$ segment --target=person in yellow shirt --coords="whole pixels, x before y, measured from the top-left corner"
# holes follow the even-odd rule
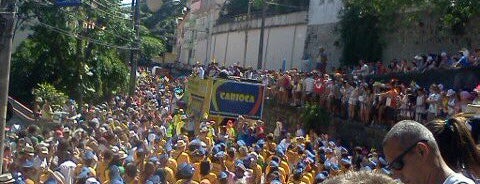
[[[158,158],[158,169],[163,171],[165,173],[164,176],[167,182],[171,183],[175,183],[175,171],[171,168],[170,168],[168,164],[169,164],[169,158],[168,154],[161,154]],[[175,164],[175,168],[176,170],[176,166]]]
[[[221,151],[212,156],[212,169],[213,173],[219,173],[223,171],[227,170],[225,163],[225,156],[226,156],[225,152]]]
[[[290,173],[291,173],[290,168],[287,162],[282,160],[280,162],[280,167],[284,170],[285,170],[286,175],[284,176],[287,178],[289,177]]]
[[[277,154],[277,155],[276,155],[272,155],[268,160],[267,158],[267,162],[272,163],[272,160],[275,164],[276,162],[280,168],[282,172],[281,172],[285,178],[289,178],[288,177],[290,173],[290,168],[287,162],[281,159],[278,155],[285,157],[284,156],[283,151],[279,149],[277,149]]]
[[[278,172],[278,176],[280,180],[281,179],[282,182],[286,182],[287,177],[286,179],[287,174],[284,169],[279,166],[279,163],[273,160],[269,163],[269,165],[266,169],[265,174],[266,172],[268,176],[274,172]]]
[[[99,179],[102,183],[106,181],[108,178],[107,174],[108,166],[111,161],[113,158],[113,152],[109,150],[105,150],[107,151],[104,151],[96,169],[96,172]]]
[[[211,184],[213,183],[208,180],[208,179],[204,179],[200,181],[200,184]]]
[[[200,171],[200,167],[202,162],[205,161],[209,161],[207,160],[206,160],[204,155],[206,154],[206,150],[203,148],[201,148],[194,151],[191,156],[192,160],[191,159],[194,168],[195,168],[196,171]],[[201,178],[200,173],[201,172],[195,172],[194,179],[196,181],[200,181]]]
[[[236,138],[236,132],[235,130],[233,121],[229,120],[227,123],[226,129],[226,133],[228,134],[230,138]]]
[[[176,135],[181,135],[184,131],[185,133],[185,131],[184,127],[186,123],[184,122],[187,120],[187,116],[185,114],[181,114],[180,116],[180,120],[175,123],[176,127]]]
[[[236,151],[237,150],[233,147],[231,147],[227,152],[227,157],[225,161],[225,164],[228,170],[230,171],[234,171],[235,167]]]
[[[329,174],[325,171],[326,172],[322,172],[316,175],[315,179],[315,183],[321,183],[327,179],[328,175]]]
[[[200,164],[200,179],[194,179],[197,181],[201,181],[205,179],[206,179],[211,182],[209,183],[216,184],[217,182],[217,175],[211,172],[211,165],[210,161],[202,161]]]
[[[125,183],[128,184],[139,184],[139,179],[137,166],[133,163],[128,163],[125,168]]]
[[[77,174],[77,175],[81,172],[84,167],[86,167],[90,168],[93,175],[96,175],[96,170],[95,172],[96,164],[96,157],[92,151],[86,151],[84,155],[83,163],[77,164],[77,168],[75,170],[75,174]]]
[[[183,163],[179,165],[178,170],[176,174],[177,181],[176,184],[199,184],[198,182],[193,180],[194,173],[196,172],[194,168],[191,164],[185,163]]]
[[[175,145],[176,149],[172,151],[172,157],[175,158],[176,162],[179,163],[190,163],[190,157],[186,151],[186,144],[184,140],[178,140],[176,144]]]
[[[87,167],[83,167],[78,175],[76,175],[76,179],[77,183],[85,183],[83,182],[87,180],[87,179],[91,177],[95,177],[95,173],[91,173],[94,172],[92,168]]]
[[[155,171],[156,171],[156,163],[154,163],[150,161],[148,161],[145,165],[145,171],[143,171],[139,176],[141,184],[142,183],[144,183],[153,176]]]
[[[292,177],[290,179],[288,183],[291,184],[309,184],[309,182],[306,182],[302,181],[303,169],[301,168],[297,168],[294,172]]]
[[[211,139],[214,140],[212,139],[216,136],[216,132],[214,127],[216,123],[215,121],[209,121],[211,122],[207,122],[207,127],[209,131],[207,136]]]
[[[253,171],[253,181],[256,183],[261,183],[261,179],[263,174],[262,166],[258,165],[258,157],[255,152],[249,154],[249,155],[244,161],[245,166]]]
[[[143,173],[144,169],[146,153],[144,149],[142,148],[138,148],[140,149],[137,149],[135,154],[134,161],[137,166],[137,167],[141,173],[142,171]]]
[[[286,183],[282,177],[280,172],[278,171],[274,171],[272,172],[267,174],[266,179],[265,178],[266,182],[266,183],[275,184],[281,184]]]
[[[312,183],[314,181],[313,174],[310,172],[305,172],[305,173],[302,177],[301,181],[307,183]]]
[[[178,164],[177,163],[175,159],[170,157],[169,157],[167,161],[167,167],[171,169],[172,169],[173,172],[176,173]]]
[[[297,164],[300,158],[299,154],[298,153],[294,147],[293,145],[289,145],[287,149],[286,155],[288,159],[287,160],[288,164],[291,166],[295,165],[296,162]]]
[[[208,133],[209,131],[207,127],[202,127],[200,130],[200,135],[199,133],[198,138],[206,144],[207,149],[211,149],[213,146],[213,139],[208,136]]]

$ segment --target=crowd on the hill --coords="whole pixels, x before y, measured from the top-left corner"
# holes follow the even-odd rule
[[[193,68],[193,74],[201,78],[227,78],[239,80],[255,80],[263,83],[268,86],[267,99],[274,98],[280,105],[302,106],[308,103],[318,103],[333,115],[346,119],[359,121],[365,124],[382,124],[391,126],[396,120],[405,119],[414,119],[420,122],[425,122],[437,117],[450,117],[455,114],[467,111],[467,104],[480,104],[478,96],[480,86],[474,89],[447,89],[440,81],[429,86],[420,86],[413,81],[401,81],[394,79],[385,83],[369,80],[364,76],[394,72],[422,71],[439,68],[448,69],[462,67],[475,66],[479,64],[478,54],[480,50],[476,50],[473,54],[469,54],[467,49],[456,54],[448,55],[444,52],[438,55],[430,55],[416,56],[413,62],[409,63],[405,60],[401,62],[392,61],[388,67],[383,67],[382,62],[374,66],[363,61],[359,61],[360,65],[351,72],[344,72],[340,70],[333,73],[323,73],[319,70],[305,71],[294,69],[286,71],[256,70],[250,67],[246,68],[235,65],[228,67],[222,67],[215,63],[210,63],[207,67],[197,63]]]
[[[398,60],[400,59],[394,59],[390,61],[388,65],[384,65],[384,63],[380,61],[376,62],[368,62],[361,60],[358,66],[351,68],[350,73],[362,76],[371,75],[379,75],[391,73],[425,72],[429,70],[446,69],[450,69],[466,67],[477,66],[480,64],[480,49],[477,49],[470,51],[467,49],[463,49],[455,53],[447,54],[446,52],[417,55],[410,60],[408,59]]]

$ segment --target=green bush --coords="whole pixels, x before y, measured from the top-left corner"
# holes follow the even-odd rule
[[[341,60],[342,65],[349,66],[357,65],[359,60],[376,61],[382,58],[383,44],[383,31],[380,25],[380,18],[374,13],[365,13],[363,10],[363,4],[347,3],[344,8],[340,13],[340,21],[339,25],[340,41],[343,50]]]
[[[51,106],[54,111],[58,111],[61,110],[61,109],[68,99],[68,96],[58,90],[52,85],[48,83],[44,83],[42,84],[38,84],[33,90],[33,94],[35,97],[35,99],[42,99],[42,104],[46,101],[50,102]]]
[[[302,113],[301,118],[303,121],[303,125],[304,129],[309,130],[313,129],[314,131],[318,133],[320,132],[324,133],[328,132],[331,123],[330,114],[322,107],[318,105],[306,105],[306,106]]]

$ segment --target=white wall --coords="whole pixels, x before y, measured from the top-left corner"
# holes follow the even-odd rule
[[[342,0],[310,0],[309,11],[309,13],[308,17],[309,21],[308,24],[313,25],[335,23],[339,21],[338,14],[338,13],[341,9],[343,7],[343,3]]]
[[[207,41],[205,40],[198,40],[195,45],[194,49],[195,53],[194,56],[191,57],[194,58],[194,62],[198,62],[203,63],[204,59],[205,61],[206,47]]]
[[[227,46],[227,38],[228,34],[217,34],[219,35],[214,35],[212,41],[213,39],[214,48],[212,48],[213,55],[212,59],[215,58],[216,62],[221,63],[223,63],[225,59],[225,55]]]
[[[286,68],[299,67],[301,59],[303,55],[307,25],[290,25],[288,26],[265,28],[264,43],[264,51],[263,68],[276,70],[281,69],[284,57],[286,60]],[[260,29],[253,29],[248,31],[247,58],[245,64],[243,62],[245,47],[245,31],[237,31],[215,34],[212,39],[215,46],[214,51],[211,53],[218,63],[222,65],[229,66],[235,63],[247,67],[251,66],[256,68],[258,63],[258,50],[260,35]]]
[[[230,66],[234,64],[235,63],[240,63],[240,65],[243,61],[245,44],[244,41],[245,41],[244,32],[237,31],[235,32],[230,32],[229,35],[228,39],[227,55],[225,62],[225,66]]]
[[[234,22],[215,26],[212,30],[212,37],[207,45],[207,38],[202,35],[202,33],[198,33],[194,47],[194,60],[201,62],[205,60],[207,54],[205,48],[210,46],[208,58],[209,62],[215,60],[221,65],[229,66],[237,63],[242,66],[246,67],[250,66],[256,68],[258,63],[258,54],[260,34],[260,19],[256,19],[246,22]],[[266,25],[264,37],[263,64],[263,69],[281,69],[284,57],[287,61],[286,68],[298,67],[304,52],[304,45],[306,37],[307,25],[307,12],[297,12],[295,13],[274,16],[266,18]],[[180,56],[180,61],[185,63],[187,62],[186,55],[182,53]],[[248,36],[247,45],[245,49],[246,29],[248,23]],[[244,61],[245,53],[246,49],[246,58]],[[188,52],[186,48],[183,52]],[[200,26],[201,23],[195,26]]]
[[[250,30],[248,34],[248,38],[247,57],[245,67],[253,67],[257,66],[258,60],[259,43],[260,37],[260,29],[253,29],[255,30]],[[264,39],[264,43],[266,43],[266,41],[267,37],[265,35]],[[265,51],[266,44],[264,44],[264,49]]]

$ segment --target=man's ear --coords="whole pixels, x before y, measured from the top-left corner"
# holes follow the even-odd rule
[[[431,149],[428,144],[423,142],[419,142],[416,150],[421,157],[424,158],[431,153]]]

